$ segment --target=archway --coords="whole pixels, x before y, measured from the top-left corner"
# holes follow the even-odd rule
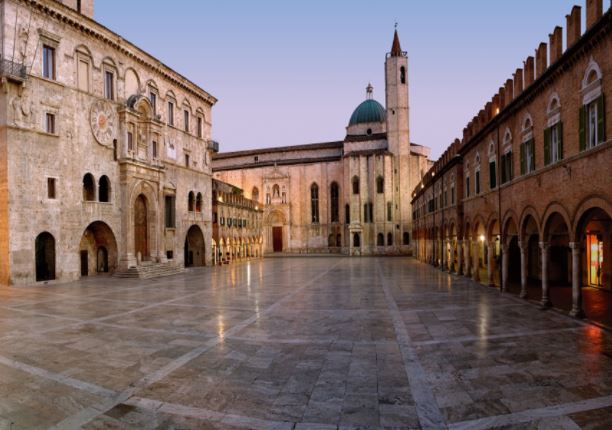
[[[140,256],[141,260],[146,260],[149,256],[148,229],[147,198],[141,193],[136,199],[134,205],[134,228],[135,250],[135,256]]]
[[[361,246],[360,243],[360,234],[356,232],[356,233],[353,234],[353,247],[358,248]]]
[[[184,263],[185,267],[199,267],[205,265],[205,243],[203,233],[199,226],[195,225],[192,225],[187,232],[184,245]]]
[[[55,239],[49,232],[43,232],[38,235],[35,240],[35,255],[36,277],[37,282],[53,280],[55,279]]]
[[[519,244],[519,237],[517,225],[515,219],[511,217],[506,220],[503,232],[503,244],[502,265],[503,273],[504,291],[520,294],[520,278],[521,254]]]
[[[571,283],[571,275],[570,271],[571,263],[571,251],[569,247],[570,239],[570,227],[562,215],[558,212],[553,212],[547,219],[544,225],[543,237],[544,239],[541,245],[541,264],[542,272],[541,276],[542,296],[541,302],[544,307],[553,305],[568,311],[571,309],[570,291]]]
[[[521,255],[521,288],[520,297],[532,300],[537,300],[540,296],[539,282],[541,278],[541,255],[539,247],[539,242],[540,238],[539,227],[534,216],[528,213],[523,220],[520,233],[520,239],[519,243]]]
[[[111,228],[105,223],[101,221],[95,221],[87,226],[81,238],[79,246],[80,262],[81,266],[80,270],[81,276],[90,276],[105,273],[112,273],[117,269],[118,251],[115,236]]]
[[[500,286],[501,252],[501,236],[499,223],[497,219],[495,219],[490,221],[487,230],[487,235],[485,251],[485,262],[487,274],[487,281],[490,286]]]
[[[272,211],[268,216],[266,222],[267,235],[268,239],[268,243],[267,248],[274,252],[283,252],[285,243],[284,237],[285,231],[284,232],[285,217],[282,212],[278,211]]]
[[[474,230],[473,242],[472,242],[474,254],[472,263],[473,265],[473,279],[478,282],[487,281],[487,269],[486,265],[487,259],[486,234],[484,223],[480,220],[476,220]]]

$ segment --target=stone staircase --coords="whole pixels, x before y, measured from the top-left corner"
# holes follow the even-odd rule
[[[145,262],[141,262],[141,264],[135,267],[131,267],[123,271],[118,271],[112,276],[119,278],[148,279],[174,275],[185,272],[185,269],[171,262],[165,263]]]

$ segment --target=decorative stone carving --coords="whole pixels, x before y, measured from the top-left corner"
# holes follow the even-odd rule
[[[30,127],[34,121],[35,115],[35,109],[34,104],[26,95],[14,97],[11,103],[13,110],[13,125],[17,127]]]
[[[111,144],[112,140],[115,135],[116,127],[116,120],[115,113],[111,104],[103,100],[99,100],[94,102],[91,108],[90,115],[90,123],[92,132],[96,140],[101,144],[105,146]]]

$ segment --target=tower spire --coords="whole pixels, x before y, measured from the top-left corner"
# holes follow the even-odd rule
[[[373,98],[373,87],[370,82],[366,88],[366,99],[368,99],[368,100]]]
[[[395,26],[395,27],[393,43],[392,42],[391,56],[394,57],[398,57],[402,56],[402,52],[398,35],[397,28],[397,22]]]

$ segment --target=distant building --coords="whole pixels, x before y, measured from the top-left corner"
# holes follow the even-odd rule
[[[93,20],[93,1],[7,0],[1,3],[2,42],[0,110],[0,284],[26,284],[38,281],[69,280],[105,273],[130,271],[135,275],[169,272],[186,264],[185,256],[197,252],[197,264],[211,263],[211,153],[217,148],[211,141],[211,111],[215,98],[153,57]],[[196,203],[191,206],[190,195],[197,195]]]
[[[602,15],[602,0],[588,0],[586,10],[587,31],[581,35],[581,9],[576,5],[567,17],[567,50],[562,50],[562,27],[556,27],[550,36],[550,44],[541,43],[536,51],[536,58],[529,56],[524,63],[464,129],[463,138],[452,144],[413,191],[414,231],[417,258],[492,286],[503,281],[503,289],[541,302],[543,307],[565,307],[574,316],[600,314],[598,298],[592,307],[583,309],[582,296],[588,287],[591,297],[612,292],[612,74],[612,10]]]
[[[410,193],[430,165],[428,159],[429,149],[409,142],[408,62],[407,54],[401,50],[399,39],[396,31],[391,50],[385,61],[386,79],[386,108],[373,99],[373,88],[368,85],[365,101],[354,110],[348,125],[344,141],[215,154],[213,158],[214,177],[243,189],[250,198],[263,206],[263,244],[265,252],[316,253],[341,253],[353,255],[378,254],[407,254],[411,251],[412,214]]]
[[[263,210],[260,204],[253,200],[245,198],[241,189],[213,178],[212,191],[213,228],[212,230],[213,264],[223,264],[238,260],[263,257],[262,248],[263,244],[262,227]]]

